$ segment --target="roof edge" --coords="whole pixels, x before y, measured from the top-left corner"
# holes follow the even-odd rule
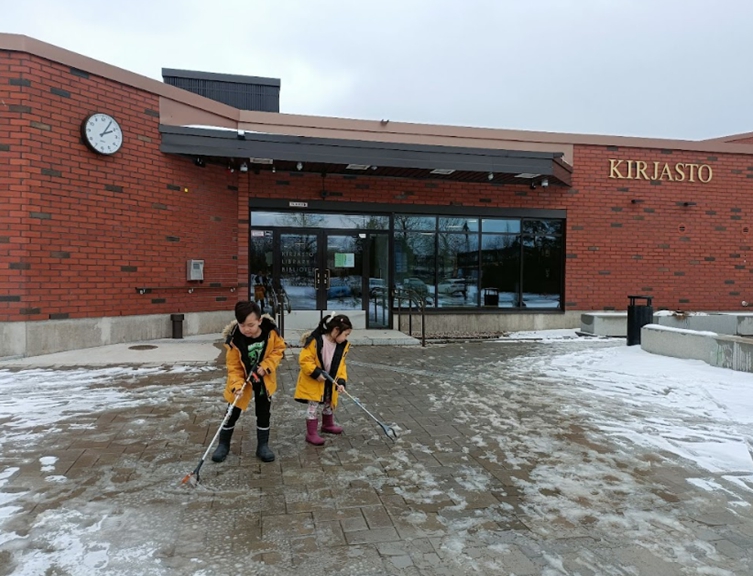
[[[238,122],[240,110],[159,81],[54,45],[36,39],[25,35],[0,33],[0,50],[24,53],[64,65],[141,90],[223,116]]]
[[[563,145],[619,146],[626,147],[682,150],[692,151],[753,154],[753,145],[701,140],[679,140],[623,136],[564,133],[446,125],[440,125],[356,119],[248,111],[241,111],[239,128],[263,131],[284,128],[292,130],[301,129],[325,129],[382,136],[401,136],[455,138],[466,140],[496,140],[512,142]]]
[[[321,131],[347,139],[374,140],[384,138],[389,142],[398,139],[419,143],[430,140],[463,141],[466,146],[476,141],[518,142],[522,145],[567,146],[609,146],[679,150],[716,153],[753,154],[753,144],[730,144],[730,137],[708,140],[674,140],[623,136],[593,135],[440,125],[313,116],[251,111],[243,111],[164,83],[41,41],[24,35],[0,33],[0,50],[25,53],[68,66],[163,97],[166,101],[173,101],[196,109],[197,116],[207,112],[236,123],[239,129],[298,135],[313,134]],[[160,114],[165,116],[161,102]]]

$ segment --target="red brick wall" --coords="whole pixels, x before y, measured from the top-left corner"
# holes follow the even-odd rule
[[[25,54],[0,52],[0,91],[5,105],[0,116],[0,202],[9,208],[0,213],[0,321],[9,321],[226,310],[245,292],[248,279],[248,196],[321,202],[322,177],[303,173],[231,173],[216,164],[199,169],[189,160],[160,153],[158,97]],[[530,189],[527,185],[467,184],[456,182],[331,175],[326,178],[327,201],[336,211],[338,202],[362,202],[567,210],[566,306],[570,309],[625,309],[628,294],[653,294],[655,308],[695,310],[740,309],[741,299],[753,300],[749,287],[750,217],[753,206],[753,157],[600,146],[576,146],[573,188]],[[711,183],[609,179],[609,158],[656,162],[709,164],[714,169]],[[126,136],[122,150],[112,157],[96,156],[80,142],[79,125],[87,114],[96,111],[110,112],[119,120]],[[185,275],[186,259],[205,259],[205,282],[191,294]],[[139,295],[135,287],[153,288],[151,293]]]
[[[712,155],[707,153],[627,148],[576,146],[574,160],[575,170],[572,194],[568,194],[567,305],[575,309],[626,308],[628,294],[654,295],[654,307],[687,310],[740,310],[742,300],[753,300],[751,249],[753,242],[751,216],[753,212],[753,155]],[[653,163],[696,163],[712,166],[713,178],[707,183],[626,179],[609,179],[611,158],[645,160],[653,173]],[[623,177],[626,171],[624,164],[620,168]],[[696,203],[683,207],[683,202]]]
[[[0,214],[0,321],[37,320],[229,309],[238,295],[230,290],[238,284],[238,211],[240,179],[246,177],[218,166],[196,167],[188,160],[160,153],[158,97],[23,53],[0,53],[0,93],[5,104],[0,117],[0,201],[11,210]],[[97,156],[80,142],[79,127],[86,115],[97,110],[113,114],[124,129],[124,146],[112,157]],[[205,281],[194,293],[188,294],[186,259],[205,259]],[[139,295],[136,286],[153,288],[152,293]]]

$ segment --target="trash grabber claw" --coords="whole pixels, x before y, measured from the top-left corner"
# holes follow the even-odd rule
[[[355,397],[351,396],[344,388],[343,393],[349,398],[371,418],[378,424],[388,438],[394,442],[398,438],[397,434],[393,428],[383,423],[376,417]],[[334,379],[325,371],[321,372],[325,377],[328,380],[335,386],[337,385]]]
[[[255,382],[259,382],[259,376],[255,373],[256,366],[250,372],[243,384],[240,391],[236,396],[233,402],[229,405],[225,415],[218,429],[195,469],[184,477],[181,481],[181,485],[189,484],[193,486],[197,485],[200,481],[199,472],[207,456],[218,437],[222,429],[229,419],[234,407],[240,398],[243,391],[250,380],[254,380]]]

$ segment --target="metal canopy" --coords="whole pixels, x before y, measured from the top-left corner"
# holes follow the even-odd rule
[[[160,150],[165,153],[227,161],[248,162],[250,170],[269,170],[274,165],[277,170],[296,170],[300,161],[302,171],[308,172],[415,178],[429,178],[464,181],[489,182],[489,174],[493,175],[492,183],[508,182],[529,183],[532,176],[548,179],[550,185],[571,186],[571,167],[561,160],[562,153],[522,151],[334,139],[236,131],[227,129],[163,126],[159,127],[162,134]],[[272,160],[274,164],[252,163],[251,158]],[[347,165],[369,166],[364,170],[347,169]],[[435,174],[434,170],[453,171],[449,174]]]

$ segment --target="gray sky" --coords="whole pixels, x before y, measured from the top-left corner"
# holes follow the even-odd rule
[[[281,78],[281,112],[424,123],[567,132],[696,139],[753,131],[751,104],[753,93],[753,0],[214,0],[132,0],[120,3],[90,0],[1,0],[0,31],[24,34],[158,80],[163,67]]]

